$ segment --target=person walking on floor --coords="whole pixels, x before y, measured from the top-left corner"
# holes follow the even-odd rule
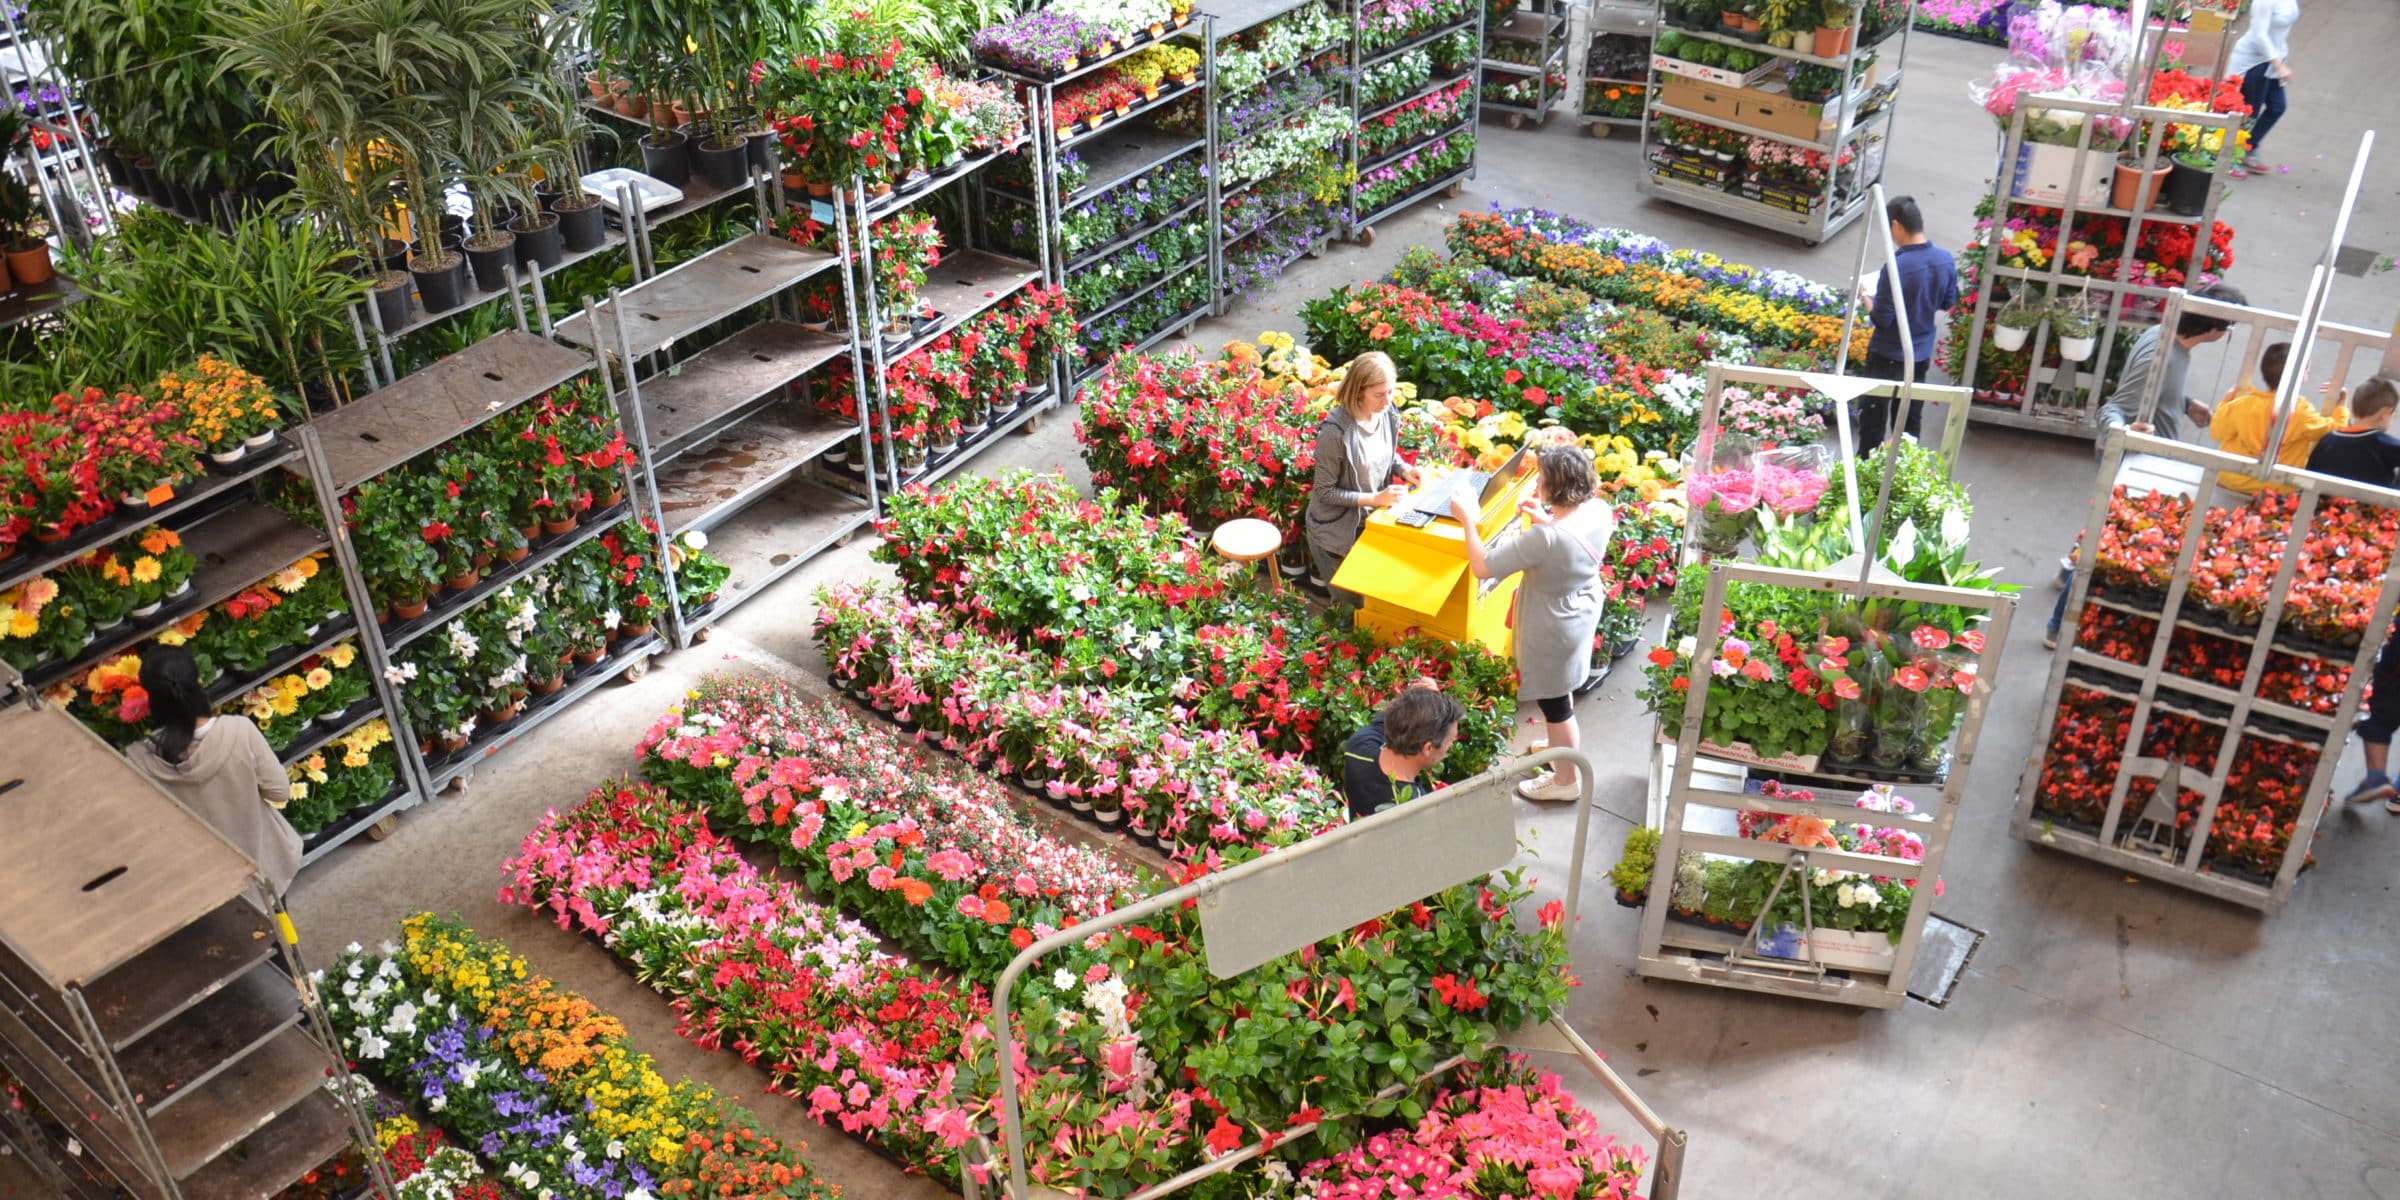
[[[2110,428],[2126,428],[2172,440],[2181,439],[2181,421],[2187,419],[2204,428],[2212,424],[2214,413],[2185,394],[2192,349],[2224,338],[2232,326],[2230,320],[2193,311],[2181,314],[2172,337],[2157,324],[2143,331],[2131,346],[2114,390],[2096,413],[2103,437],[2094,444],[2097,457]],[[2060,592],[2045,629],[2044,648],[2056,649],[2073,573],[2072,555],[2061,559],[2058,580]],[[2198,290],[2193,295],[2233,305],[2247,305],[2246,295],[2239,289],[2221,281]],[[2153,394],[2158,398],[2156,410],[2147,422],[2139,420],[2144,404]]]
[[[1605,594],[1600,582],[1606,544],[1613,530],[1613,514],[1606,502],[1592,503],[1598,484],[1590,453],[1579,445],[1553,445],[1539,448],[1534,500],[1519,506],[1528,527],[1487,548],[1482,538],[1473,496],[1454,497],[1451,512],[1462,527],[1469,568],[1479,581],[1524,574],[1511,616],[1520,701],[1536,703],[1547,726],[1548,746],[1572,750],[1580,743],[1573,696],[1588,674]],[[1574,800],[1582,793],[1572,766],[1561,767],[1518,785],[1520,796],[1539,801]]]
[[[249,856],[277,896],[282,895],[298,872],[303,840],[281,814],[291,790],[286,770],[256,725],[242,716],[215,716],[190,652],[180,647],[152,646],[143,651],[138,683],[148,695],[154,734],[126,750],[127,760]]]
[[[2241,95],[2253,114],[2248,129],[2248,149],[2229,173],[2238,180],[2270,173],[2275,169],[2261,157],[2261,147],[2286,111],[2286,89],[2294,74],[2288,63],[2290,31],[2300,15],[2298,0],[2253,0],[2248,27],[2235,46],[2228,60],[2228,72],[2241,79]]]
[[[1350,737],[1344,746],[1342,789],[1351,819],[1361,818],[1423,794],[1420,777],[1439,763],[1455,742],[1466,710],[1458,700],[1439,691],[1433,680],[1420,678],[1384,707],[1366,726]]]
[[[1883,272],[1869,317],[1872,330],[1863,376],[1900,382],[1906,373],[1898,315],[1905,308],[1916,382],[1927,379],[1937,340],[1936,318],[1958,304],[1958,269],[1952,254],[1934,245],[1925,231],[1922,213],[1912,196],[1899,196],[1888,200],[1886,210],[1895,247],[1897,282],[1889,267]],[[1861,455],[1886,440],[1895,398],[1861,397],[1854,444]],[[1903,427],[1911,437],[1919,436],[1924,403],[1910,404]]]
[[[2395,411],[2400,409],[2400,390],[2391,378],[2379,375],[2357,388],[2351,425],[2321,439],[2306,464],[2310,471],[2383,487],[2392,487],[2400,467],[2400,441],[2387,432]],[[2357,729],[2367,774],[2346,799],[2355,805],[2384,800],[2387,811],[2400,815],[2400,791],[2388,774],[2390,744],[2395,731],[2400,729],[2400,650],[2395,650],[2395,634],[2400,634],[2400,614],[2396,614],[2394,629],[2379,650]]]
[[[1369,509],[1387,507],[1399,501],[1421,478],[1417,468],[1401,460],[1398,453],[1398,414],[1391,409],[1397,386],[1396,366],[1381,351],[1359,355],[1347,365],[1332,408],[1319,427],[1315,442],[1312,486],[1304,518],[1312,568],[1312,584],[1329,590],[1338,603],[1355,607],[1361,599],[1355,592],[1331,588],[1331,581],[1359,537]]]

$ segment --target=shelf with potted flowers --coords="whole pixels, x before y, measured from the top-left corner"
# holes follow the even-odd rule
[[[2037,767],[2024,775],[2011,828],[2022,839],[2263,911],[2280,911],[2305,869],[2346,731],[2359,711],[2378,639],[2400,597],[2388,567],[2400,538],[2400,493],[2112,430],[2091,507],[2098,536],[2079,548],[2059,645],[2051,663]],[[2156,470],[2120,471],[2135,454],[2190,470],[2192,481],[2163,487]],[[2220,488],[2216,472],[2236,468],[2264,479],[2266,488],[2250,498]]]
[[[1564,93],[1564,66],[1567,53],[1567,16],[1564,9],[1536,0],[1531,7],[1484,26],[1480,88],[1484,110],[1506,114],[1510,129],[1542,124]]]

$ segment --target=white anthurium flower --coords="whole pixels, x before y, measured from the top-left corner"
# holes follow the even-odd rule
[[[381,1060],[390,1048],[390,1042],[371,1029],[360,1032],[357,1043],[358,1052],[362,1058]]]

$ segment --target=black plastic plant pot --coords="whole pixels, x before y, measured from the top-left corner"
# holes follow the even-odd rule
[[[131,174],[125,162],[112,144],[102,143],[94,148],[94,153],[111,182],[120,189],[130,190]]]
[[[442,313],[460,306],[465,300],[465,283],[468,266],[466,256],[455,252],[446,252],[450,260],[446,266],[430,270],[425,268],[420,260],[411,259],[410,269],[425,307],[428,313]]]
[[[688,182],[691,174],[691,153],[688,138],[681,131],[659,131],[646,136],[640,142],[644,173],[669,185],[680,187]]]
[[[2192,166],[2177,159],[2172,165],[2163,189],[2164,200],[2171,211],[2183,216],[2199,216],[2205,211],[2213,178],[2212,172]]]
[[[776,166],[774,134],[769,130],[753,130],[746,133],[749,169],[753,172],[772,172]]]
[[[563,200],[552,210],[558,218],[566,249],[571,252],[580,252],[594,249],[602,244],[605,238],[605,212],[597,196],[586,194],[581,197],[582,208],[569,207],[575,200]]]
[[[406,272],[392,271],[385,274],[374,290],[373,297],[381,327],[387,334],[404,326],[411,315],[412,280]]]
[[[454,250],[462,246],[466,235],[466,222],[464,218],[454,213],[443,211],[440,215],[437,226],[439,233],[439,244],[446,249]]]
[[[490,244],[483,244],[481,239],[467,247],[466,254],[478,289],[487,292],[502,290],[508,285],[508,269],[516,260],[515,235],[504,230],[493,236]]]
[[[135,195],[145,198],[149,198],[155,195],[158,184],[155,164],[148,159],[135,158],[128,162],[129,172],[131,176],[131,189]]]
[[[515,236],[516,261],[522,267],[538,266],[545,271],[554,270],[563,259],[564,245],[561,219],[557,214],[545,212],[530,218],[521,218],[511,224],[510,229]]]
[[[746,141],[738,141],[730,147],[721,147],[705,143],[695,146],[692,151],[697,172],[705,183],[718,190],[728,190],[741,186],[749,177],[749,161]]]
[[[397,238],[385,237],[381,243],[382,252],[381,261],[383,269],[388,272],[403,272],[407,269],[409,253],[409,244]]]

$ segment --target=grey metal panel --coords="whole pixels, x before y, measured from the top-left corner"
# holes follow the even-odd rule
[[[533,335],[509,329],[311,422],[320,438],[335,490],[344,492],[457,436],[577,375],[590,365],[586,356]]]
[[[1468,879],[1506,867],[1516,855],[1516,833],[1512,795],[1506,788],[1482,788],[1433,812],[1405,813],[1400,807],[1355,823],[1351,837],[1306,856],[1282,862],[1201,893],[1199,908],[1208,968],[1216,978],[1228,978]]]

